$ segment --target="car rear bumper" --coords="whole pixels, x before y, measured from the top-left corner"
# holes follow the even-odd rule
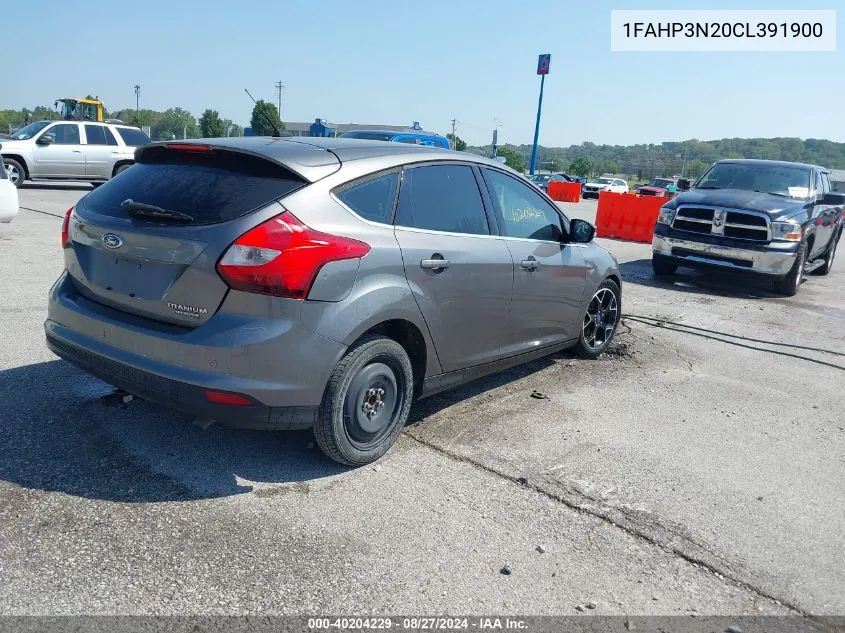
[[[798,243],[771,243],[764,245],[751,244],[739,247],[723,238],[706,237],[695,241],[678,235],[671,229],[662,224],[657,224],[652,241],[653,253],[682,266],[697,268],[721,268],[777,277],[782,277],[788,274],[794,263],[798,247]]]
[[[346,350],[343,345],[315,334],[300,324],[297,310],[295,322],[284,322],[280,319],[239,318],[236,314],[218,314],[202,326],[192,329],[166,327],[116,311],[82,297],[64,273],[51,290],[45,327],[48,347],[59,356],[105,382],[139,397],[198,417],[213,419],[226,425],[250,428],[281,429],[306,428],[312,425],[331,371]],[[252,401],[251,406],[221,405],[207,401],[205,390],[243,395]],[[225,300],[219,311],[227,309]]]

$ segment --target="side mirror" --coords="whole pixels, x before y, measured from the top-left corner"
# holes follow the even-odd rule
[[[680,191],[688,191],[691,187],[691,181],[688,179],[679,179],[677,182],[677,189]]]
[[[40,136],[36,142],[40,145],[49,145],[53,143],[55,139],[54,135],[50,134],[45,134]]]
[[[828,205],[845,205],[845,194],[829,192],[821,196],[817,200],[817,204]]]
[[[595,227],[590,223],[584,220],[578,219],[572,219],[570,222],[570,240],[574,243],[590,243],[593,239],[595,235]]]

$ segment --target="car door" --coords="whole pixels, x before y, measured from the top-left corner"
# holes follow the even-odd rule
[[[36,177],[63,177],[76,178],[85,176],[85,163],[84,148],[82,144],[79,123],[60,122],[47,127],[36,137],[33,152],[33,160],[34,168],[30,174]],[[50,135],[53,140],[48,144],[43,144],[43,138]]]
[[[567,243],[568,222],[554,205],[536,191],[509,174],[492,168],[482,170],[503,237],[514,262],[514,286],[511,313],[511,335],[514,342],[522,351],[578,338],[582,325],[582,301],[586,280],[586,265],[581,246]]]
[[[836,218],[836,207],[831,205],[826,205],[816,202],[813,211],[816,235],[814,240],[812,252],[809,255],[810,259],[821,257],[827,254],[827,247],[833,235],[834,225]],[[815,191],[817,199],[821,199],[825,194],[830,192],[830,186],[829,181],[822,172],[815,171]]]
[[[4,223],[11,222],[17,214],[19,209],[19,203],[18,190],[8,177],[1,155],[0,156],[0,223]]]
[[[404,168],[395,223],[395,235],[401,250],[407,279],[427,325],[443,370],[447,372],[485,363],[509,355],[505,347],[513,281],[513,262],[504,241],[491,230],[475,171],[467,164],[437,164]]]
[[[85,175],[97,179],[107,179],[111,177],[112,168],[117,158],[119,150],[117,141],[109,128],[102,125],[84,124],[85,140],[84,148],[85,164]]]
[[[628,188],[627,184],[623,181],[619,179],[615,179],[611,187],[611,191],[622,193],[628,193]]]

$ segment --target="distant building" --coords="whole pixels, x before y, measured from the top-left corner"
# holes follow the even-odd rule
[[[414,121],[412,125],[357,124],[350,123],[342,124],[338,124],[330,123],[323,119],[316,119],[312,122],[285,122],[285,135],[294,136],[339,136],[345,132],[359,130],[379,130],[403,132],[411,130],[421,131],[422,129],[419,123]]]
[[[830,170],[830,175],[831,187],[832,191],[840,193],[845,193],[845,170]]]

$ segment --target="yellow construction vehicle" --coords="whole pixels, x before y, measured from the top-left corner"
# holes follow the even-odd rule
[[[102,102],[97,98],[92,99],[88,98],[62,98],[55,101],[55,106],[58,110],[62,120],[75,120],[104,122],[104,107]]]

